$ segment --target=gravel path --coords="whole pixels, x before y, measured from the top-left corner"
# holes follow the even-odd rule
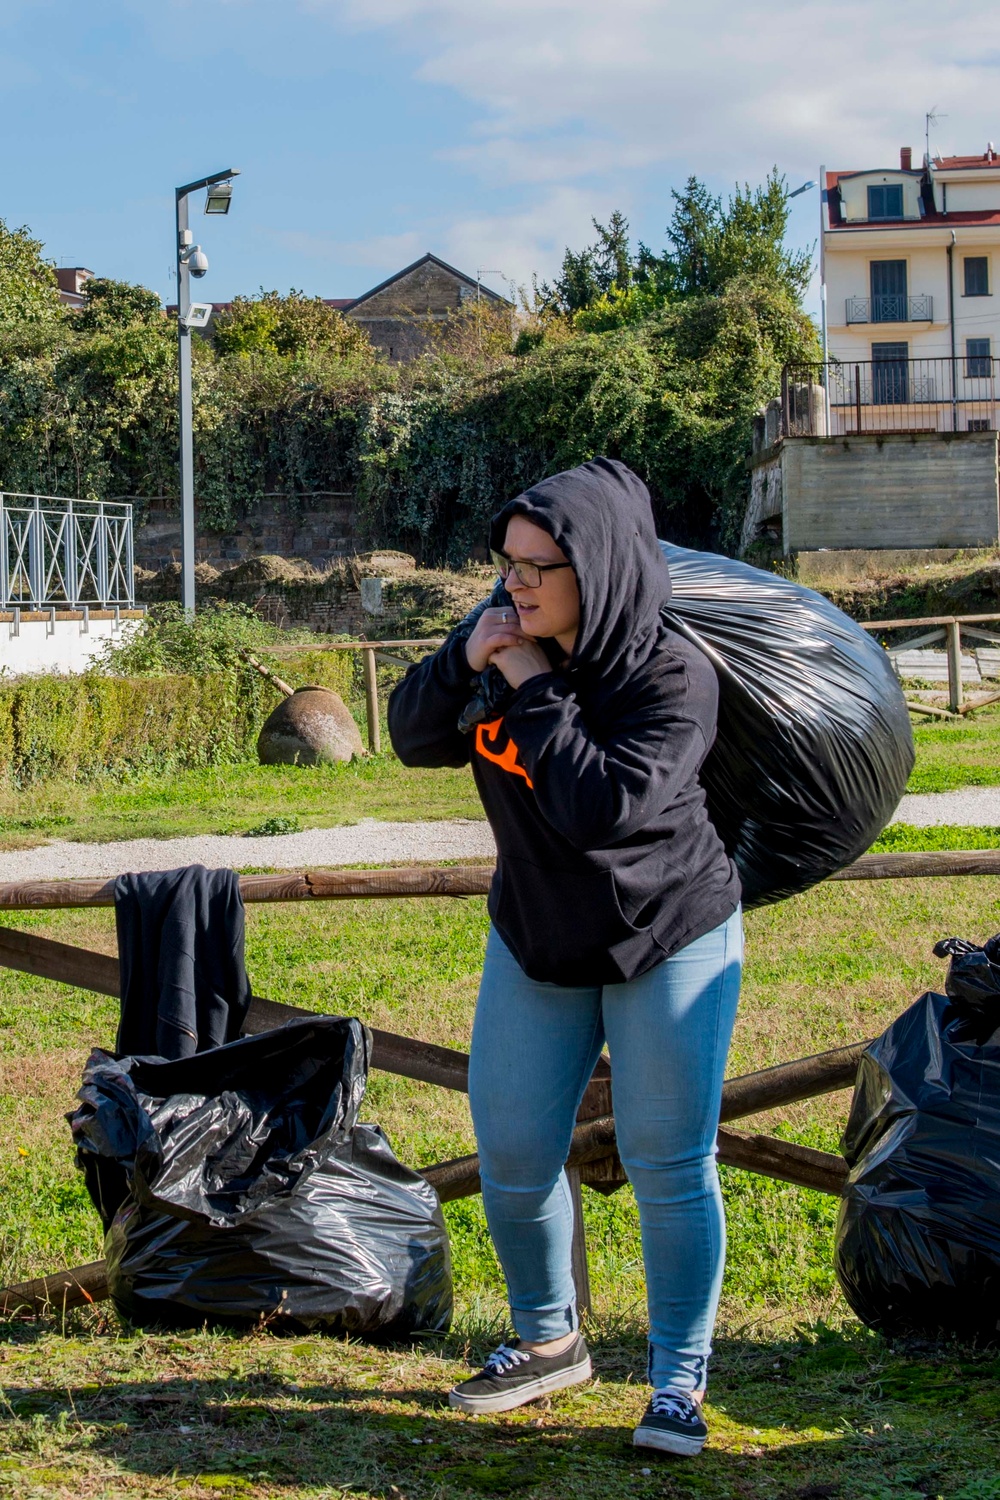
[[[492,856],[496,850],[488,825],[479,819],[402,823],[366,820],[354,825],[269,837],[203,835],[161,840],[145,839],[98,844],[57,841],[30,850],[0,852],[0,881],[66,878],[106,878],[125,871],[168,869],[196,862],[212,867],[261,867],[277,869],[302,869],[378,863],[398,864]],[[923,826],[943,824],[1000,827],[1000,786],[904,796],[892,820]]]
[[[903,822],[918,826],[933,826],[940,825],[1000,827],[1000,787],[969,787],[942,793],[910,794],[904,796],[892,821]]]
[[[476,820],[401,823],[364,820],[355,825],[276,836],[260,837],[203,835],[160,840],[141,839],[102,844],[58,841],[32,849],[0,852],[0,879],[7,881],[64,878],[103,878],[123,872],[170,869],[197,862],[211,867],[263,867],[277,869],[303,869],[374,863],[397,864],[494,855],[495,847],[487,822]]]

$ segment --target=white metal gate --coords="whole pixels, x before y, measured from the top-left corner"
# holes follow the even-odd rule
[[[0,607],[31,608],[86,605],[132,607],[134,600],[132,506],[125,503],[88,501],[0,492]]]

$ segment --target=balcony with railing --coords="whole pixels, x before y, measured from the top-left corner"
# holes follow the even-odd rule
[[[858,435],[868,433],[984,432],[1000,428],[1000,360],[988,356],[916,359],[889,357],[868,361],[852,361],[787,365],[782,375],[781,430],[782,437]]]
[[[893,293],[866,297],[854,296],[846,298],[846,321],[847,325],[856,324],[903,322],[933,322],[933,297],[928,294],[910,296],[903,293]]]
[[[0,492],[0,608],[132,607],[134,603],[133,536],[132,506],[124,503],[88,501]]]

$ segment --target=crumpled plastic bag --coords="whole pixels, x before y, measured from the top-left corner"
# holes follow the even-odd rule
[[[981,947],[956,938],[936,944],[935,955],[952,957],[944,995],[927,991],[864,1052],[842,1148],[851,1169],[837,1224],[835,1266],[845,1297],[863,1322],[885,1333],[995,1341],[1000,1332],[1000,936]]]
[[[280,1328],[392,1338],[450,1326],[452,1287],[447,1235],[437,1194],[421,1176],[399,1163],[379,1127],[356,1123],[365,1088],[371,1037],[358,1020],[315,1016],[179,1060],[114,1056],[97,1048],[87,1062],[77,1110],[70,1117],[78,1161],[105,1227],[108,1282],[117,1309],[136,1325],[198,1326],[206,1321],[242,1327],[264,1321]]]
[[[700,773],[711,819],[739,871],[745,907],[765,905],[800,893],[852,862],[870,846],[897,808],[914,762],[912,731],[902,691],[885,652],[868,633],[821,595],[792,581],[725,556],[689,550],[660,541],[671,570],[673,596],[664,618],[708,655],[716,669],[720,690],[718,734]],[[491,666],[480,676],[477,691],[459,721],[463,729],[502,713],[509,688],[497,668]],[[478,606],[457,628],[468,634],[486,605],[513,603],[500,584],[489,599]]]

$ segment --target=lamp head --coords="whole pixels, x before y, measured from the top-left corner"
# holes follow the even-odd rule
[[[232,198],[233,186],[231,182],[219,182],[208,187],[204,210],[205,214],[228,214]]]

